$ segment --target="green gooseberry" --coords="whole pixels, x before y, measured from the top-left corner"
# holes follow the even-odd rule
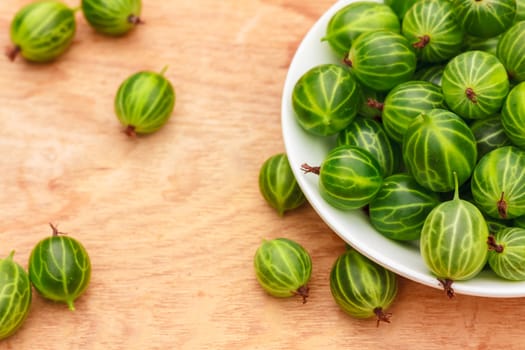
[[[143,23],[140,17],[142,4],[142,0],[121,0],[117,1],[105,0],[82,0],[81,6],[85,18],[89,25],[99,32],[111,36],[119,36],[127,33],[139,24]]]
[[[346,313],[355,318],[361,319],[375,317],[377,326],[382,322],[390,323],[391,313],[385,311],[393,304],[398,292],[398,279],[396,274],[371,260],[354,249],[350,247],[336,259],[331,269],[329,278],[330,284],[330,290],[335,303]]]
[[[492,270],[499,276],[507,280],[518,281],[525,281],[525,229],[517,227],[508,227],[490,235],[488,240],[489,248],[488,262]]]
[[[399,84],[410,80],[414,73],[416,68],[417,59],[413,48],[407,39],[400,34],[385,30],[377,30],[364,33],[357,37],[344,59],[344,63],[351,67],[351,71],[355,74],[360,83],[376,91],[382,92],[386,92]]]
[[[41,0],[30,3],[19,10],[15,15],[11,24],[10,35],[13,46],[7,49],[7,55],[12,62],[19,54],[27,60],[35,62],[47,62],[55,59],[66,51],[71,44],[76,32],[75,9],[71,9],[60,1],[46,0]]]
[[[445,61],[460,53],[462,46],[464,37],[464,33],[456,18],[452,5],[446,1],[438,0],[423,0],[415,3],[406,13],[403,19],[402,26],[402,33],[410,42],[415,49],[419,60],[423,62],[437,63]]]
[[[0,259],[0,340],[7,338],[15,333],[22,325],[27,318],[29,313],[32,299],[32,293],[30,280],[26,271],[17,263],[13,260],[14,252],[13,250],[8,257],[4,259]]]
[[[420,236],[420,253],[428,269],[435,275],[449,297],[455,296],[452,286],[453,281],[468,280],[476,276],[485,266],[488,254],[487,239],[489,232],[488,226],[481,211],[475,205],[468,201],[460,199],[459,195],[457,178],[454,172],[455,186],[455,194],[452,200],[446,201],[433,208],[424,221]]]
[[[304,204],[307,200],[298,184],[290,166],[287,155],[283,153],[279,153],[270,157],[264,162],[259,171],[259,189],[266,202],[277,211],[280,216],[283,216],[286,211],[294,209]]]
[[[506,30],[513,24],[516,13],[516,0],[462,0],[452,0],[456,16],[461,25],[467,33],[474,36],[487,38],[496,36],[502,33]]]
[[[116,115],[121,123],[125,128],[125,133],[132,137],[138,134],[147,134],[152,133],[160,129],[170,118],[175,105],[176,97],[175,91],[171,83],[164,75],[167,66],[159,73],[147,71],[142,71],[134,74],[127,78],[120,86],[117,92],[114,103]]]
[[[312,261],[310,256],[306,249],[298,243],[288,238],[277,238],[263,241],[256,251],[254,258],[254,267],[257,280],[263,289],[269,294],[275,297],[284,298],[298,295],[302,297],[305,304],[309,293],[309,289],[308,284],[311,277],[312,269]]]
[[[298,124],[307,132],[318,136],[329,136],[337,133],[353,121],[359,108],[360,88],[355,78],[346,67],[335,64],[322,64],[311,68],[300,77],[294,87],[292,95],[292,104]]]
[[[395,12],[388,6],[381,3],[369,1],[356,1],[339,9],[331,18],[326,29],[326,34],[321,40],[327,41],[335,53],[342,57],[347,53],[351,46],[353,41],[361,34],[365,32],[377,30],[386,30],[400,33],[400,21]],[[374,19],[372,22],[370,18]]]
[[[31,253],[29,260],[29,277],[33,286],[44,298],[58,302],[62,302],[67,304],[70,310],[75,310],[74,303],[86,290],[89,285],[91,274],[91,265],[90,258],[86,249],[79,241],[71,237],[63,235],[56,227],[50,224],[53,231],[52,236],[46,238],[37,243]]]

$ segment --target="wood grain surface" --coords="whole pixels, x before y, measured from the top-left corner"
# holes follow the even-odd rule
[[[94,33],[78,12],[78,30],[72,48],[55,63],[40,65],[0,58],[0,256],[16,249],[15,260],[25,267],[32,247],[51,232],[48,222],[84,243],[91,256],[93,267],[92,280],[88,292],[77,301],[74,313],[63,305],[49,302],[35,294],[28,320],[16,334],[0,343],[0,349],[30,350],[123,349],[524,349],[525,306],[522,298],[494,300],[460,295],[449,301],[442,292],[401,278],[398,298],[389,311],[393,312],[392,323],[377,327],[374,320],[354,320],[342,312],[332,300],[328,283],[329,271],[336,257],[345,250],[344,242],[327,227],[308,204],[280,218],[260,197],[257,180],[260,165],[270,156],[284,151],[280,122],[281,93],[288,66],[301,39],[316,19],[334,3],[328,0],[144,0],[143,25],[124,38],[110,38]],[[122,131],[113,111],[113,97],[123,79],[139,70],[159,70],[169,64],[166,75],[176,87],[177,101],[172,118],[162,130],[152,136],[129,139]],[[253,273],[253,254],[263,238],[288,237],[302,244],[311,253],[314,264],[310,298],[304,306],[299,298],[277,299],[264,294]],[[1,0],[0,5],[0,44],[9,46],[9,25],[14,14],[28,0]],[[70,6],[78,6],[79,0],[67,1]]]

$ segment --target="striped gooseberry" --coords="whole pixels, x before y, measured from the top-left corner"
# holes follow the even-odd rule
[[[508,93],[510,85],[505,67],[495,55],[483,51],[475,50],[473,51],[466,51],[452,58],[446,65],[442,79],[442,90],[447,104],[451,111],[466,119],[483,119],[494,115],[499,112]]]
[[[378,192],[383,181],[383,177],[381,167],[373,155],[368,151],[359,147],[344,144],[334,148],[328,152],[320,166],[312,166],[305,163],[301,166],[301,170],[306,173],[311,173],[319,175],[319,191],[322,198],[328,203],[334,207],[343,210],[350,210],[362,208],[367,205]]]
[[[456,18],[452,5],[449,2],[440,0],[423,0],[415,3],[406,13],[402,22],[402,33],[409,41],[415,49],[418,58],[421,62],[434,63],[445,61],[460,53],[463,45],[464,33]]]
[[[365,318],[376,317],[378,327],[381,321],[389,323],[391,314],[386,311],[397,297],[398,287],[397,275],[369,259],[350,246],[345,252],[338,257],[332,266],[329,279],[331,293],[336,304],[346,313],[355,318]]]
[[[312,261],[310,256],[306,249],[298,243],[288,238],[277,238],[263,241],[256,251],[254,258],[254,265],[256,277],[262,288],[270,295],[283,298],[295,296],[301,296],[304,304],[309,294],[308,283],[311,277],[312,267]]]
[[[309,133],[320,136],[326,136],[335,134],[343,129],[353,121],[357,113],[360,94],[359,86],[355,78],[346,67],[335,64],[323,64],[311,68],[301,76],[295,84],[292,94],[292,105],[298,124]]]
[[[411,122],[404,135],[402,147],[404,163],[409,172],[419,184],[432,191],[439,192],[449,192],[453,190],[456,177],[461,185],[469,179],[476,164],[477,154],[476,141],[472,132],[464,120],[452,112],[444,109],[433,109],[422,113]]]
[[[22,325],[26,319],[29,313],[32,299],[32,294],[31,285],[28,274],[20,265],[13,260],[14,252],[13,250],[8,257],[0,260],[0,340],[4,339],[14,334]]]
[[[369,215],[372,226],[379,232],[390,239],[402,241],[416,240],[419,239],[421,229],[428,213],[441,202],[440,201],[438,194],[425,188],[417,183],[413,177],[408,174],[402,173],[398,173],[384,179],[384,181],[379,191],[369,205]]]
[[[121,0],[117,1],[99,0],[82,0],[81,7],[85,18],[89,25],[99,32],[111,36],[119,36],[127,33],[139,24],[143,23],[140,17],[142,4],[142,0]]]
[[[62,302],[67,304],[70,310],[75,310],[74,301],[78,298],[85,292],[89,285],[91,274],[91,263],[88,253],[83,245],[77,240],[58,231],[55,226],[50,225],[53,231],[52,235],[39,241],[31,252],[28,265],[29,275],[32,284],[35,288],[44,298],[58,302]]]
[[[123,81],[117,91],[114,103],[116,116],[125,129],[125,133],[132,137],[138,134],[147,134],[152,133],[160,129],[170,118],[175,105],[176,97],[175,90],[170,82],[164,75],[168,67],[165,67],[160,73],[145,71],[138,72],[132,75]]]
[[[476,205],[487,215],[494,218],[505,219],[512,219],[525,215],[525,174],[522,169],[525,169],[525,151],[513,146],[504,146],[491,151],[479,160],[473,172],[471,182],[471,191]]]
[[[383,104],[382,120],[384,128],[389,137],[400,144],[408,127],[415,118],[421,113],[436,108],[444,108],[444,97],[440,87],[427,81],[412,80],[398,85],[388,92]]]
[[[401,83],[410,80],[415,71],[417,58],[415,53],[408,40],[401,34],[385,30],[378,30],[364,33],[357,37],[344,59],[344,61],[362,84],[374,90],[386,92]]]
[[[342,58],[347,53],[351,46],[353,41],[362,33],[381,29],[399,33],[400,31],[400,21],[396,14],[391,7],[381,3],[366,1],[356,1],[345,6],[338,10],[330,19],[326,29],[326,33],[322,40],[327,42],[337,55]],[[373,22],[369,19],[373,17]]]
[[[286,153],[279,153],[267,158],[259,170],[259,189],[266,202],[277,211],[280,216],[283,216],[286,211],[294,209],[304,204],[307,200],[297,182],[289,163]]]
[[[350,125],[339,133],[336,141],[336,145],[352,145],[367,150],[379,163],[383,176],[389,176],[398,170],[400,159],[400,151],[398,145],[393,143],[388,136],[383,128],[383,124],[373,119],[358,116]]]
[[[521,281],[525,280],[525,229],[517,227],[508,227],[490,235],[488,240],[489,248],[488,263],[492,270],[500,277],[508,280],[517,281]]]
[[[525,20],[517,22],[501,35],[497,45],[496,54],[500,61],[502,62],[506,69],[508,76],[512,81],[519,82],[525,81]]]
[[[19,54],[27,60],[35,62],[45,62],[53,60],[65,52],[71,44],[76,31],[75,11],[59,1],[49,0],[42,0],[30,3],[19,10],[15,15],[11,23],[10,34],[13,46],[8,48],[6,52],[9,59],[13,61]]]
[[[479,0],[451,0],[454,7],[454,12],[464,30],[469,34],[474,36],[487,38],[496,36],[502,33],[512,25],[516,14],[516,0],[488,0],[483,1]]]
[[[505,135],[511,140],[513,144],[525,150],[525,98],[524,100],[525,92],[525,81],[514,86],[510,91],[504,103],[501,113],[501,123]]]
[[[466,280],[473,278],[482,270],[486,263],[488,254],[487,241],[489,235],[488,226],[482,213],[475,205],[468,201],[459,198],[458,182],[454,172],[455,186],[454,198],[441,203],[432,210],[425,219],[420,236],[420,253],[427,267],[437,278],[450,298],[454,297],[453,281]]]

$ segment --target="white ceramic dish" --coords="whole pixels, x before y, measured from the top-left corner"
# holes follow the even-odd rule
[[[301,164],[320,165],[328,151],[334,144],[334,138],[323,138],[307,134],[296,122],[291,102],[293,87],[302,74],[312,67],[324,63],[336,62],[341,59],[334,55],[327,43],[322,41],[328,21],[337,10],[357,0],[340,0],[324,13],[309,31],[299,46],[289,68],[282,95],[282,129],[285,147],[290,163],[298,182],[309,202],[328,226],[345,241],[363,254],[392,271],[411,280],[436,288],[442,288],[438,281],[427,269],[416,245],[398,243],[384,237],[371,226],[366,216],[360,211],[346,212],[335,209],[326,203],[318,193],[318,177],[313,174],[304,174],[300,169]],[[462,294],[489,297],[525,297],[525,282],[513,282],[502,280],[489,271],[483,271],[480,275],[468,281],[454,282],[453,287],[456,294]]]

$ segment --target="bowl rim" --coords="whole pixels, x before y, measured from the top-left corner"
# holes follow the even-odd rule
[[[402,277],[424,285],[439,289],[443,289],[436,277],[426,268],[418,249],[412,244],[393,241],[383,236],[372,227],[364,213],[359,210],[347,212],[336,209],[327,204],[320,196],[315,175],[301,172],[300,167],[304,162],[320,164],[324,156],[335,143],[334,137],[320,137],[311,135],[299,126],[295,119],[291,98],[294,85],[301,75],[314,66],[324,63],[337,63],[338,59],[326,42],[321,40],[324,34],[329,20],[339,9],[358,0],[339,0],[319,17],[300,42],[288,68],[282,92],[281,103],[281,130],[286,154],[295,177],[307,200],[325,224],[344,241],[365,256]],[[498,277],[491,271],[485,269],[474,278],[467,281],[454,281],[453,288],[455,293],[483,297],[500,298],[525,297],[525,281],[508,281]]]

